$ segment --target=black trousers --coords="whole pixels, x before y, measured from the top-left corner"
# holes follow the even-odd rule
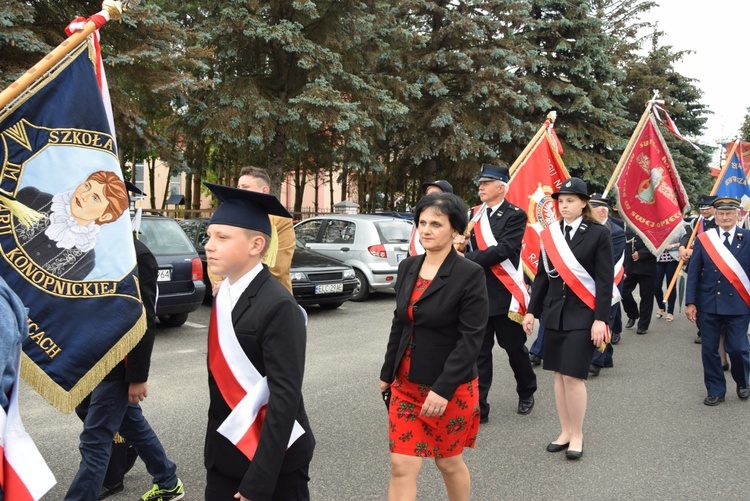
[[[285,474],[280,474],[277,480],[272,499],[276,501],[309,501],[310,498],[308,485],[309,479],[308,473],[309,465],[303,467]],[[238,490],[242,479],[226,476],[214,469],[209,469],[207,472],[207,480],[205,492],[205,501],[235,501],[234,497]]]
[[[521,325],[509,318],[506,314],[489,317],[482,345],[478,359],[480,415],[485,417],[489,412],[488,396],[493,378],[493,370],[492,351],[496,337],[498,344],[507,352],[510,367],[513,371],[516,381],[516,391],[521,399],[529,398],[533,395],[537,388],[536,376],[530,362],[528,350],[525,345],[527,338]]]
[[[631,274],[626,276],[623,282],[622,304],[627,317],[638,319],[637,329],[644,331],[649,327],[653,310],[655,289],[655,279],[654,275]],[[640,307],[637,305],[633,296],[633,291],[638,285],[640,294]]]

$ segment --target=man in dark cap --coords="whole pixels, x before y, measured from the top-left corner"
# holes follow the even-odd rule
[[[610,231],[615,267],[614,271],[615,281],[621,293],[622,289],[622,280],[624,264],[624,253],[626,240],[624,229],[609,217],[609,202],[600,194],[596,193],[591,196],[589,203],[593,211],[601,221],[602,224],[608,227]],[[618,329],[618,317],[622,314],[619,299],[611,308],[609,323],[612,338],[612,342],[606,345],[605,352],[595,351],[589,372],[593,377],[598,376],[602,367],[613,367],[613,344],[616,344],[615,340],[619,341],[622,325],[620,320]]]
[[[689,274],[689,260],[693,252],[692,245],[688,248],[688,242],[696,225],[700,225],[695,235],[716,227],[716,222],[714,216],[715,209],[712,204],[716,198],[715,196],[705,195],[698,198],[698,202],[700,217],[695,219],[687,226],[685,235],[680,239],[679,246],[679,257],[685,264],[685,272]],[[695,338],[696,345],[701,343],[700,329]]]
[[[527,222],[527,213],[505,199],[508,188],[509,170],[506,165],[483,164],[479,181],[479,195],[484,205],[472,209],[472,216],[483,211],[470,235],[471,250],[465,251],[465,257],[481,265],[484,269],[490,306],[488,323],[478,359],[480,414],[480,422],[487,422],[490,408],[488,397],[493,377],[492,349],[496,338],[498,343],[506,352],[517,383],[516,390],[519,396],[517,412],[524,415],[529,414],[534,406],[534,394],[537,388],[536,376],[533,370],[525,343],[527,338],[520,323],[520,316],[516,322],[509,315],[519,315],[517,311],[512,311],[512,305],[519,303],[502,280],[509,280],[517,283],[516,278],[520,278],[520,284],[513,290],[526,292],[522,271],[518,277],[508,276],[507,267],[519,271],[521,245]]]
[[[726,334],[724,346],[731,361],[731,374],[737,386],[736,391],[740,400],[746,401],[750,396],[749,380],[750,362],[750,343],[747,335],[750,316],[750,233],[738,227],[740,203],[737,199],[727,197],[715,199],[714,204],[717,228],[707,230],[697,236],[691,259],[691,272],[688,276],[686,288],[686,316],[691,321],[698,322],[702,337],[702,358],[707,396],[704,400],[705,405],[714,406],[725,400],[726,383],[718,350],[721,330]]]
[[[211,218],[207,232],[209,239],[205,246],[208,265],[214,273],[226,277],[214,300],[208,347],[210,404],[204,455],[207,472],[205,499],[233,499],[237,494],[241,500],[268,501],[272,499],[309,500],[308,471],[315,443],[304,407],[301,390],[304,370],[306,339],[305,315],[291,294],[271,274],[261,260],[270,240],[271,230],[270,214],[285,217],[291,216],[273,195],[205,183],[222,203]]]

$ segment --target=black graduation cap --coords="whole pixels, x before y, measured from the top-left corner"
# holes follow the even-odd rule
[[[269,215],[275,215],[288,218],[293,217],[274,195],[268,194],[205,182],[204,184],[222,203],[212,215],[209,224],[220,224],[239,227],[262,232],[268,235],[272,233]]]
[[[135,184],[128,180],[125,180],[124,183],[126,188],[128,192],[132,193],[135,195],[144,195],[143,191],[138,188]]]

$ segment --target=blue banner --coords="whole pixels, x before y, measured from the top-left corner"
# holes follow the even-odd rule
[[[115,138],[111,132],[97,80],[89,42],[84,42],[32,89],[0,112],[0,187],[42,217],[28,226],[21,223],[5,205],[0,204],[0,273],[29,310],[29,337],[23,341],[22,377],[54,406],[64,412],[70,412],[135,345],[145,332],[145,316],[137,285],[137,268],[128,208],[129,203],[117,155]]]
[[[715,195],[718,197],[732,197],[740,200],[743,211],[750,211],[750,190],[744,169],[740,160],[739,154],[736,151],[729,160],[728,165],[723,175],[718,184]]]

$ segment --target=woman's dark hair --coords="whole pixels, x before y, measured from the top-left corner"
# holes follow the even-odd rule
[[[452,228],[460,234],[464,234],[468,223],[467,209],[466,206],[461,198],[451,193],[432,193],[421,198],[418,203],[414,211],[414,219],[415,225],[419,226],[419,219],[422,212],[427,209],[432,208],[439,214],[443,214],[447,216]]]

